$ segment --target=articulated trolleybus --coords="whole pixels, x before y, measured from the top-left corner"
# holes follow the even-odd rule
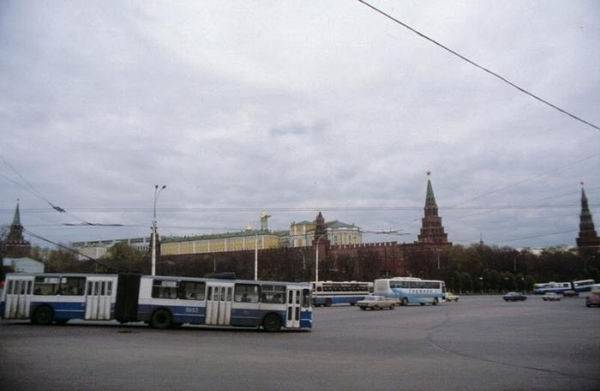
[[[29,319],[35,324],[65,323],[72,319],[95,320],[116,320],[122,323],[143,321],[154,328],[163,329],[189,324],[223,327],[246,327],[261,328],[267,331],[278,331],[282,328],[289,329],[310,329],[312,325],[312,313],[309,283],[274,282],[245,280],[233,280],[181,277],[143,276],[136,274],[105,275],[101,274],[8,274],[0,303],[0,314],[6,319]]]
[[[562,294],[566,291],[573,290],[577,292],[583,292],[590,291],[595,282],[592,278],[587,280],[583,280],[562,282],[554,282],[540,283],[534,284],[534,294],[543,294],[551,292]]]
[[[333,304],[346,304],[355,305],[357,301],[361,300],[366,296],[373,291],[373,282],[342,281],[319,281],[311,283],[312,289],[312,298],[314,306],[330,306]]]
[[[392,278],[375,280],[374,290],[374,294],[395,299],[402,305],[417,304],[423,305],[428,304],[436,305],[445,299],[446,288],[444,281],[436,280],[423,280],[419,278],[407,277],[396,277]]]

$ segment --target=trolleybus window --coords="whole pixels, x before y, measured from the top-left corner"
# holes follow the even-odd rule
[[[310,290],[308,289],[303,289],[302,294],[303,295],[302,306],[303,307],[305,308],[310,306]]]
[[[243,302],[258,303],[259,294],[258,293],[259,289],[258,285],[250,284],[235,284],[235,302]]]
[[[153,281],[152,296],[153,298],[172,299],[177,299],[178,282],[171,280],[160,280],[156,279]]]
[[[266,303],[285,304],[285,295],[286,287],[282,285],[261,285],[261,302]]]
[[[179,299],[196,300],[205,300],[205,295],[206,285],[204,282],[186,281],[181,281],[179,289]]]
[[[60,281],[59,277],[36,277],[35,282],[34,295],[56,295],[59,287]]]
[[[85,291],[85,281],[86,281],[85,277],[62,277],[61,280],[59,292],[61,295],[70,296],[82,296]]]

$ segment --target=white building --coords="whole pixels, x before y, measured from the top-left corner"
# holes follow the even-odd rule
[[[150,238],[148,237],[138,237],[138,238],[103,240],[93,241],[75,242],[71,243],[71,247],[75,249],[80,253],[88,257],[95,259],[100,258],[107,254],[109,249],[116,244],[121,243],[125,243],[134,248],[143,252],[149,252]],[[79,254],[78,259],[83,260],[87,258]]]
[[[44,273],[45,267],[44,263],[34,259],[26,257],[16,258],[5,257],[2,262],[3,266],[7,267],[11,267],[16,273]]]

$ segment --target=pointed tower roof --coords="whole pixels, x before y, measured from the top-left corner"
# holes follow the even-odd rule
[[[446,245],[451,245],[447,240],[447,236],[442,225],[441,219],[438,215],[438,209],[433,190],[430,178],[431,172],[427,170],[427,184],[426,197],[421,229],[417,243],[421,244]]]
[[[30,243],[23,238],[23,226],[21,225],[19,203],[17,200],[17,204],[9,232],[4,242],[4,250],[6,256],[15,257],[25,257],[29,256],[31,249]]]
[[[431,172],[427,171],[428,180],[427,181],[426,202],[425,208],[430,207],[437,208],[437,206],[434,194],[431,183],[430,176]]]
[[[16,209],[15,209],[12,225],[17,226],[21,226],[20,217],[19,201],[17,201]]]
[[[600,239],[596,233],[591,212],[589,208],[587,197],[584,188],[584,183],[581,181],[581,208],[579,230],[579,237],[576,239],[577,245],[581,250],[591,249],[592,252],[596,252],[600,246]]]
[[[316,226],[315,227],[314,239],[316,240],[321,236],[325,235],[326,233],[326,226],[324,218],[321,213],[320,210],[315,221]]]

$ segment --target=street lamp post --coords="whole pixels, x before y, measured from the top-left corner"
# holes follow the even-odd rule
[[[154,197],[153,210],[152,241],[151,262],[151,274],[153,277],[156,273],[156,251],[157,229],[156,207],[158,198],[162,190],[166,189],[166,185],[158,186],[160,185],[155,185]]]
[[[254,265],[254,280],[257,281],[258,279],[258,231],[255,236],[255,254]]]

